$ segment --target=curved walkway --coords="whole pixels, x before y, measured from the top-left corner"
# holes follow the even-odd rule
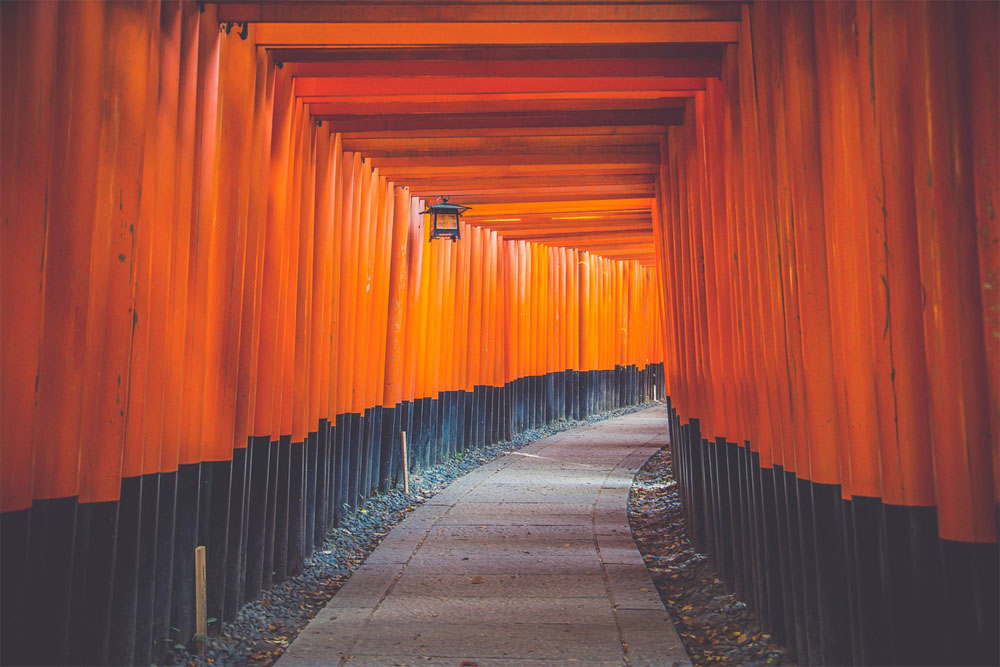
[[[392,530],[346,584],[288,648],[278,665],[537,665],[541,664],[628,665],[681,665],[690,663],[630,534],[626,510],[627,498],[634,473],[667,439],[666,409],[658,407],[553,435],[485,465],[458,480],[426,502]]]

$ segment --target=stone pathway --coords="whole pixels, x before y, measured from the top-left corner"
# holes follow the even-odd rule
[[[599,665],[686,665],[690,663],[631,536],[625,507],[634,472],[667,440],[666,410],[658,407],[553,435],[472,471],[423,504],[389,533],[366,561],[285,652],[278,665],[447,665],[462,666],[564,664]]]

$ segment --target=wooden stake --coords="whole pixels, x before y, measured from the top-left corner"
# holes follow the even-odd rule
[[[408,480],[408,463],[407,452],[406,435],[405,431],[401,431],[401,454],[403,477],[403,489],[404,493],[409,493]]]
[[[206,546],[198,546],[195,550],[195,584],[196,606],[196,638],[195,645],[200,653],[204,648],[204,638],[208,635],[207,624],[206,575]]]

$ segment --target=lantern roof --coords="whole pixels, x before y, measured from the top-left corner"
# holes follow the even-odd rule
[[[448,203],[448,197],[442,197],[442,203],[429,204],[425,210],[420,212],[420,214],[436,213],[437,214],[460,214],[467,210],[470,210],[472,207]]]

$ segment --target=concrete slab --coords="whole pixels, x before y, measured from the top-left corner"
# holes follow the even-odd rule
[[[574,526],[552,525],[539,526],[467,525],[436,525],[428,534],[436,540],[459,540],[480,543],[501,543],[510,540],[527,540],[536,539],[544,541],[593,540],[593,534],[591,530],[582,531]]]
[[[635,471],[666,439],[665,409],[657,408],[560,433],[477,469],[422,505],[394,529],[288,649],[279,665],[458,665],[467,660],[482,665],[686,665],[690,662],[657,594],[628,528],[626,500]]]
[[[541,555],[526,553],[506,558],[489,555],[462,555],[458,553],[447,555],[432,555],[424,556],[420,551],[411,559],[405,571],[409,574],[432,574],[443,570],[458,574],[555,574],[569,570],[576,574],[585,574],[600,573],[602,565],[592,547],[590,553],[576,553],[560,555]]]
[[[571,657],[609,661],[622,658],[623,650],[615,623],[595,624],[542,624],[508,623],[456,624],[431,621],[415,622],[377,622],[373,620],[368,623],[364,633],[356,642],[352,652],[356,655],[396,655],[479,656],[487,658],[518,658],[522,659]]]
[[[679,667],[691,665],[682,643],[669,618],[655,610],[618,610],[618,615],[621,621],[622,637],[627,647],[626,651],[631,667]]]
[[[393,588],[393,595],[440,596],[444,593],[449,597],[562,597],[593,597],[608,599],[608,594],[602,573],[540,574],[438,574],[418,576],[404,573]]]
[[[366,562],[357,569],[327,605],[328,608],[344,608],[348,607],[363,608],[374,608],[381,600],[393,583],[400,575],[403,566],[395,564],[370,564]]]
[[[607,599],[600,597],[587,598],[565,597],[479,597],[442,597],[394,595],[386,599],[372,615],[372,621],[384,621],[413,622],[431,619],[439,622],[461,624],[539,623],[588,624],[605,625],[614,623],[614,612]]]
[[[619,609],[660,610],[664,609],[662,602],[645,565],[641,563],[623,564],[606,563],[603,568],[608,584],[613,604]]]
[[[354,667],[419,667],[423,666],[440,667],[457,667],[464,662],[474,663],[479,667],[544,667],[548,666],[559,667],[578,665],[589,667],[620,667],[621,661],[596,661],[570,657],[566,658],[547,659],[543,658],[524,659],[500,658],[479,658],[475,660],[467,660],[461,657],[425,656],[417,658],[410,656],[353,656],[342,664]]]

